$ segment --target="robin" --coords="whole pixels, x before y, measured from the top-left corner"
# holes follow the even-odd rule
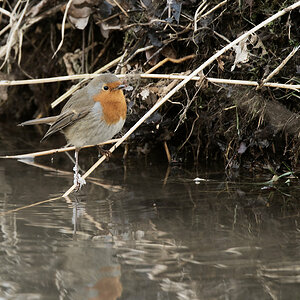
[[[75,146],[74,184],[79,188],[86,183],[80,176],[78,169],[78,153],[82,146],[89,145],[95,145],[109,140],[121,130],[125,122],[127,109],[125,97],[122,90],[125,87],[115,75],[111,74],[102,74],[92,80],[89,84],[75,92],[62,109],[60,115],[25,121],[19,126],[41,124],[46,124],[51,125],[49,129],[41,140],[42,141],[51,135],[59,131],[63,132],[69,145]]]

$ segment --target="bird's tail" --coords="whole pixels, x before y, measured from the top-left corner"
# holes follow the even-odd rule
[[[46,124],[50,125],[56,121],[57,117],[58,116],[50,116],[52,117],[47,117],[43,118],[35,119],[23,122],[23,123],[18,124],[18,126],[33,125],[42,124]]]

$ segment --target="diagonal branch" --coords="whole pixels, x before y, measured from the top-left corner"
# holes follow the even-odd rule
[[[272,77],[279,73],[279,72],[286,64],[295,54],[298,50],[299,50],[300,46],[296,46],[287,57],[282,61],[278,67],[277,67],[264,79],[259,87],[259,88],[266,84]]]
[[[162,105],[172,96],[178,91],[188,82],[195,76],[202,71],[219,57],[225,52],[235,45],[255,32],[286,13],[300,6],[300,0],[292,5],[280,11],[253,28],[236,39],[220,50],[214,55],[196,69],[174,88],[162,98],[156,102],[156,104],[135,124],[123,137],[118,140],[118,142],[109,149],[111,153],[117,149],[142,123],[148,118]],[[82,176],[84,179],[87,177],[107,158],[103,156]],[[69,195],[76,187],[76,185],[72,185],[63,195],[64,198]]]

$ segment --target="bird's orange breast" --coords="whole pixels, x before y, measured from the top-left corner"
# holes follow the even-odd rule
[[[108,125],[112,125],[118,122],[120,118],[125,119],[127,110],[126,102],[125,97],[122,90],[116,88],[122,83],[118,82],[113,82],[106,85],[110,88],[107,91],[103,90],[98,94],[93,97],[93,100],[100,103],[102,108],[102,114],[103,112],[102,118]]]

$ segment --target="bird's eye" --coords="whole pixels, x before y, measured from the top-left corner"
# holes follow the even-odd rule
[[[104,87],[103,85],[103,90],[107,91],[109,88],[106,84]]]

